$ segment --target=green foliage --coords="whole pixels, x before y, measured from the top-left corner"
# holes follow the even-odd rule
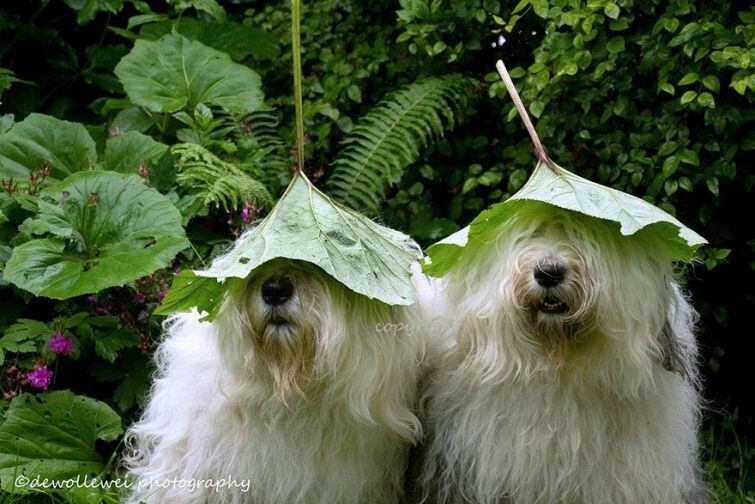
[[[39,114],[31,114],[24,120],[13,125],[8,132],[0,136],[0,177],[24,181],[34,171],[47,167],[50,179],[62,179],[74,172],[88,169],[93,165],[97,158],[95,142],[83,125]]]
[[[17,493],[26,493],[31,490],[27,487],[14,487],[16,476],[23,475],[31,479],[38,475],[44,478],[59,480],[86,474],[91,476],[103,473],[106,467],[102,459],[95,450],[96,440],[114,441],[122,432],[121,418],[112,409],[102,402],[89,398],[75,395],[69,391],[57,391],[47,394],[33,395],[25,394],[14,398],[4,416],[4,420],[0,426],[0,489]]]
[[[253,26],[229,22],[210,22],[189,18],[184,18],[177,20],[171,20],[167,19],[142,25],[139,34],[140,38],[154,40],[174,30],[188,39],[198,41],[223,53],[227,53],[232,58],[237,61],[241,61],[250,56],[262,59],[271,59],[277,57],[280,51],[278,42],[273,35]]]
[[[214,204],[218,207],[222,206],[226,211],[237,209],[245,203],[261,208],[269,208],[272,204],[272,198],[264,185],[234,165],[223,161],[209,151],[198,145],[186,143],[176,145],[171,149],[176,158],[176,167],[178,171],[176,178],[178,184],[200,197],[205,205]]]
[[[439,78],[430,78],[420,81],[392,94],[379,103],[365,116],[360,120],[343,143],[343,148],[334,162],[333,170],[327,186],[333,196],[349,206],[374,214],[378,211],[386,193],[386,189],[400,180],[404,169],[417,160],[422,149],[442,135],[446,129],[453,129],[465,111],[470,97],[471,85],[469,80],[457,75],[452,75]]]
[[[747,439],[739,436],[736,430],[736,424],[738,413],[735,409],[734,413],[727,414],[716,413],[704,428],[701,442],[706,462],[705,467],[707,482],[713,494],[711,501],[716,504],[751,503],[755,502],[755,491],[748,490],[747,485],[752,479],[755,468],[755,448],[747,445]]]
[[[696,249],[707,241],[667,213],[639,198],[586,180],[549,161],[539,162],[527,183],[514,195],[504,202],[492,206],[474,219],[465,235],[456,235],[452,240],[438,243],[426,250],[429,257],[425,265],[425,271],[435,276],[442,276],[454,267],[470,261],[485,246],[495,241],[501,225],[516,213],[525,211],[529,206],[543,212],[547,211],[537,207],[544,203],[618,224],[621,235],[632,235],[646,228],[658,238],[658,242],[665,245],[668,257],[676,260],[689,261],[693,259]]]
[[[172,32],[156,41],[137,40],[132,51],[115,67],[115,72],[132,102],[154,112],[175,112],[185,109],[192,110],[199,104],[216,105],[229,112],[248,113],[260,107],[263,100],[260,77],[250,68],[232,62],[228,55]]]
[[[39,296],[63,299],[89,293],[96,293],[105,288],[120,285],[137,279],[167,265],[177,253],[188,246],[181,224],[180,212],[162,195],[145,185],[138,176],[96,171],[73,174],[60,183],[47,187],[40,195],[38,217],[23,223],[30,235],[45,235],[46,237],[32,239],[14,248],[13,252],[5,267],[4,279]]]
[[[406,235],[377,224],[358,213],[333,201],[318,190],[302,175],[297,175],[270,214],[256,227],[240,239],[228,254],[215,260],[209,268],[195,272],[198,276],[216,280],[211,282],[184,275],[177,287],[177,293],[168,299],[171,310],[188,311],[194,308],[208,312],[207,320],[212,320],[222,300],[220,280],[223,291],[237,284],[231,280],[247,278],[254,269],[274,259],[285,258],[308,262],[315,265],[356,293],[390,304],[410,305],[414,299],[414,290],[410,278],[410,266],[418,257],[412,250],[411,239]]]
[[[10,69],[0,67],[0,98],[2,97],[3,93],[9,89],[13,83],[19,81],[15,77],[14,73]]]
[[[302,32],[307,175],[318,184],[321,179],[344,201],[364,208],[427,245],[467,225],[481,211],[510,197],[526,183],[533,165],[532,148],[492,67],[498,56],[506,60],[553,159],[575,173],[656,204],[711,240],[689,282],[702,318],[702,348],[706,354],[708,394],[715,399],[733,397],[745,408],[749,403],[728,384],[747,381],[747,367],[736,359],[750,354],[741,321],[750,310],[748,299],[731,286],[752,284],[755,247],[746,217],[754,178],[748,161],[754,147],[753,8],[735,2],[523,0],[512,4],[491,0],[416,0],[356,2],[321,0],[303,5]],[[0,358],[4,359],[0,390],[8,399],[33,389],[26,374],[37,365],[54,370],[52,388],[70,388],[108,402],[128,423],[150,382],[150,361],[163,315],[192,303],[210,306],[225,286],[190,272],[204,266],[282,193],[291,179],[293,134],[289,3],[275,2],[262,5],[210,0],[171,0],[159,5],[139,0],[6,1],[0,11],[0,132]],[[45,188],[78,173],[123,173],[113,192],[135,185],[163,194],[166,213],[181,219],[172,236],[188,235],[193,246],[155,263],[147,247],[149,267],[95,294],[55,300],[33,295],[7,281],[6,262],[30,244],[50,240],[75,248],[79,242],[70,224],[51,219]],[[707,454],[709,476],[723,502],[754,498],[744,449],[741,464],[724,447]],[[390,121],[399,97],[428,84],[455,90],[436,101],[400,102],[431,113],[410,121]],[[69,356],[51,352],[48,340],[53,333],[71,339],[75,349]],[[114,212],[107,230],[128,227],[127,216]],[[118,502],[113,495],[74,496],[83,502]],[[474,80],[486,82],[488,97],[479,101],[480,87]],[[106,459],[113,446],[101,445],[96,449]],[[453,238],[459,244],[467,238],[463,231]],[[9,402],[0,399],[0,415]]]
[[[171,288],[160,307],[155,310],[155,314],[166,315],[190,311],[194,308],[207,312],[205,319],[213,320],[218,313],[221,306],[222,299],[228,287],[215,278],[198,276],[192,270],[184,270],[177,275],[172,284]]]
[[[105,150],[101,165],[104,170],[126,173],[138,173],[141,167],[149,168],[168,152],[169,146],[156,141],[151,137],[135,131],[131,131],[111,138],[106,143]]]

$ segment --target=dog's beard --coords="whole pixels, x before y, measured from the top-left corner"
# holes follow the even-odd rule
[[[548,253],[566,265],[567,275],[563,282],[553,287],[541,287],[533,278],[534,265],[543,258],[543,254],[532,248],[521,252],[517,259],[516,271],[513,280],[513,303],[521,328],[559,364],[564,363],[569,345],[582,340],[594,327],[594,305],[595,291],[594,282],[588,277],[584,261],[580,255],[572,249]]]
[[[303,394],[303,389],[309,378],[309,371],[314,360],[316,344],[316,336],[314,328],[290,311],[276,309],[271,311],[268,315],[253,321],[253,326],[257,325],[254,331],[254,344],[257,358],[266,366],[273,380],[276,392],[282,398],[292,391]]]
[[[288,300],[278,305],[272,306],[263,300],[260,289],[264,276],[248,285],[242,304],[243,318],[251,330],[243,336],[251,339],[253,350],[250,357],[254,366],[261,366],[269,372],[276,395],[284,399],[292,392],[304,395],[307,384],[311,381],[319,331],[322,327],[323,314],[327,307],[319,305],[329,297],[324,284],[317,276],[306,271],[294,271],[290,276],[294,285],[293,293]]]

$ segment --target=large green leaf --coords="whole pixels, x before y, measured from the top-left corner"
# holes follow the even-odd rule
[[[137,40],[131,52],[116,66],[115,72],[132,102],[152,111],[172,113],[184,109],[193,109],[197,104],[214,105],[234,113],[248,113],[262,106],[263,96],[260,76],[249,68],[233,62],[228,55],[172,32],[155,41]]]
[[[137,173],[141,164],[150,165],[168,151],[168,146],[156,141],[151,137],[135,131],[131,131],[112,138],[107,141],[101,165],[103,169],[125,173]]]
[[[201,277],[191,270],[183,270],[175,277],[168,293],[154,313],[160,315],[164,315],[184,311],[190,311],[193,307],[197,307],[208,312],[207,318],[212,319],[216,316],[221,304],[227,286],[220,282],[216,278]]]
[[[61,120],[45,115],[33,113],[24,120],[14,124],[7,133],[0,135],[0,178],[13,178],[18,181],[26,180],[30,173],[39,169],[46,165],[50,167],[49,180],[62,179],[74,172],[85,170],[94,164],[97,158],[95,142],[83,125]]]
[[[209,269],[195,272],[199,277],[218,279],[213,282],[193,281],[189,276],[183,277],[176,287],[180,292],[170,297],[170,311],[184,311],[196,307],[209,313],[208,318],[212,318],[222,297],[217,295],[218,285],[227,287],[229,281],[246,278],[254,269],[271,260],[278,258],[306,261],[315,265],[356,293],[390,304],[408,305],[414,301],[414,294],[410,270],[411,264],[419,258],[410,238],[402,233],[379,225],[360,214],[333,201],[314,187],[302,174],[295,177],[278,203],[262,222],[238,241],[229,253],[215,260]],[[192,297],[191,290],[196,289],[197,294]],[[208,301],[208,291],[214,301]]]
[[[168,265],[175,255],[189,245],[181,225],[181,215],[165,196],[146,186],[138,176],[109,172],[93,171],[73,174],[63,181],[42,191],[39,203],[39,215],[33,220],[41,225],[31,227],[53,235],[45,238],[35,239],[16,247],[6,265],[4,279],[37,295],[63,299],[87,293],[94,293],[108,287],[122,285]]]
[[[202,21],[191,18],[182,18],[178,20],[167,20],[148,24],[142,27],[139,34],[140,38],[155,39],[174,30],[187,38],[198,41],[217,50],[229,54],[235,61],[240,61],[250,55],[261,59],[271,59],[277,57],[280,52],[277,38],[273,34],[251,26],[230,22],[214,22]]]
[[[594,217],[615,222],[621,235],[632,235],[645,227],[653,231],[666,247],[672,259],[688,261],[693,257],[696,249],[706,242],[704,238],[685,226],[677,219],[646,201],[626,193],[597,184],[565,170],[549,160],[549,164],[540,162],[526,184],[507,201],[494,205],[474,219],[468,228],[432,246],[427,250],[428,258],[425,262],[424,271],[435,276],[442,276],[456,265],[474,256],[479,247],[494,240],[499,226],[524,205],[534,202],[541,202]]]
[[[96,440],[113,441],[122,433],[121,418],[106,404],[88,397],[78,396],[69,391],[57,391],[47,394],[34,395],[26,394],[14,398],[5,414],[5,420],[0,426],[0,489],[17,493],[26,493],[31,490],[27,487],[13,487],[17,476],[32,478],[38,476],[52,480],[61,480],[83,475],[100,474],[105,468],[104,461],[95,450]]]

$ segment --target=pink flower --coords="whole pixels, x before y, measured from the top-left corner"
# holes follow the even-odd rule
[[[146,298],[146,295],[142,292],[138,290],[137,289],[134,296],[136,301],[140,303],[144,302]]]
[[[240,214],[240,217],[243,223],[248,225],[253,222],[256,216],[257,209],[252,205],[246,202]]]
[[[156,297],[158,300],[162,300],[166,295],[167,294],[167,290],[165,289],[163,289],[156,293]]]
[[[57,331],[48,339],[48,346],[51,351],[66,356],[70,355],[74,349],[73,341],[70,339],[65,337],[61,331]]]
[[[89,295],[84,299],[91,305],[96,305],[98,302],[97,297],[93,295]]]
[[[29,381],[32,387],[39,388],[45,390],[47,390],[51,382],[51,379],[54,373],[50,370],[45,367],[37,366],[31,371],[27,374],[27,378]]]
[[[97,305],[95,308],[96,313],[100,315],[107,315],[109,314],[108,310],[104,307],[100,305]]]

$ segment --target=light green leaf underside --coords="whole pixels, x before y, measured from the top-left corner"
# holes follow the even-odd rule
[[[410,278],[410,266],[418,256],[410,250],[411,239],[406,235],[379,225],[367,218],[333,201],[315,188],[303,176],[297,175],[279,202],[262,223],[236,243],[231,252],[214,261],[209,269],[196,272],[200,276],[222,279],[230,277],[246,278],[255,268],[275,258],[284,258],[305,261],[314,264],[355,292],[391,304],[412,304],[415,293]]]
[[[13,487],[15,477],[22,475],[32,478],[38,475],[51,480],[63,480],[81,474],[100,474],[105,468],[105,463],[94,449],[96,440],[114,441],[122,432],[120,417],[106,404],[88,397],[78,396],[69,391],[58,391],[39,395],[24,394],[13,399],[5,415],[5,420],[0,426],[0,489],[17,493],[29,492],[29,487]]]
[[[222,284],[214,278],[201,277],[189,270],[182,270],[174,279],[168,293],[154,313],[160,315],[167,315],[179,312],[188,312],[195,308],[200,311],[207,312],[206,320],[212,320],[216,316],[223,300],[223,296],[228,287],[227,283],[234,280],[228,280]]]
[[[53,117],[40,114],[32,113],[22,121],[14,124],[8,132],[0,135],[0,178],[12,178],[18,181],[25,181],[31,173],[46,165],[50,167],[49,181],[61,180],[72,173],[90,168],[95,162],[97,157],[95,142],[83,125],[57,119]]]
[[[172,32],[155,41],[137,40],[131,52],[122,59],[114,71],[132,102],[154,112],[172,113],[185,109],[192,110],[199,104],[214,105],[233,113],[248,113],[262,106],[263,96],[260,76],[248,67],[233,62],[228,55]]]
[[[468,236],[459,235],[453,240],[446,239],[433,245],[427,250],[428,258],[425,262],[424,271],[434,276],[441,276],[475,252],[478,247],[495,239],[498,227],[523,205],[532,201],[544,203],[616,223],[620,234],[627,236],[632,235],[645,228],[651,229],[665,246],[671,259],[686,261],[692,260],[697,248],[708,242],[672,216],[644,200],[623,192],[600,185],[578,176],[554,164],[550,167],[540,162],[525,186],[507,201],[494,205],[474,219],[469,227]]]
[[[193,281],[189,275],[177,279],[177,292],[166,299],[172,307],[164,309],[164,313],[196,307],[211,313],[216,312],[220,301],[217,295],[220,285],[225,291],[233,278],[244,279],[265,262],[279,258],[304,261],[315,265],[356,293],[394,305],[408,305],[414,301],[414,290],[411,280],[411,264],[419,258],[409,237],[399,232],[379,225],[364,216],[333,201],[314,187],[302,174],[294,178],[284,194],[268,216],[255,228],[241,237],[227,254],[215,260],[208,269],[194,272],[200,277],[216,279],[214,283]],[[215,301],[211,304],[205,299],[192,300],[191,290],[201,291],[209,288]]]
[[[138,176],[99,171],[77,173],[43,191],[39,201],[38,226],[29,226],[52,235],[32,240],[15,247],[4,272],[4,279],[39,296],[64,299],[127,283],[168,265],[175,255],[189,245],[181,224],[181,215],[165,196],[146,186]]]

